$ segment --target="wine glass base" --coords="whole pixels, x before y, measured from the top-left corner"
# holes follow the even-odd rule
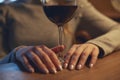
[[[64,59],[60,57],[58,58],[62,64],[64,63]]]

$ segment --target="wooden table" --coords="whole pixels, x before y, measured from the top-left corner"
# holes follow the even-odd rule
[[[62,70],[64,71],[59,72],[56,74],[46,74],[48,75],[37,73],[29,73],[21,71],[17,65],[13,63],[5,64],[0,66],[0,80],[120,80],[120,51],[119,51],[117,52],[116,52],[110,55],[98,60],[95,66],[94,67],[90,69],[86,67],[81,70],[77,71],[77,70],[72,71],[66,70]]]

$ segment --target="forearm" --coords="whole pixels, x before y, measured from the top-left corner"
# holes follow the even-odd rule
[[[96,38],[89,41],[88,42],[88,43],[92,43],[100,47],[104,50],[105,55],[106,55],[116,50],[119,50],[120,48],[120,37],[117,36],[120,34],[120,24],[118,25],[116,25],[114,29],[113,29],[107,33],[101,36]]]
[[[102,14],[91,5],[91,3],[90,3],[86,0],[80,0],[83,1],[82,3],[78,5],[83,5],[80,8],[80,10],[82,13],[83,24],[85,22],[89,23],[88,24],[87,28],[85,25],[84,27],[86,27],[85,29],[91,33],[91,35],[97,34],[96,35],[92,37],[95,38],[89,41],[88,42],[88,43],[92,43],[100,47],[104,50],[105,55],[106,55],[112,52],[112,51],[120,49],[120,37],[117,36],[120,34],[120,24],[117,22],[116,22]],[[97,35],[99,34],[97,33],[103,33],[101,34]],[[98,37],[99,36],[101,37]]]
[[[111,19],[101,13],[87,0],[79,0],[79,11],[82,16],[81,15],[81,20],[83,23],[88,22],[89,25],[92,26],[92,30],[93,28],[93,26],[98,29],[104,32],[105,33],[118,24],[118,23]]]

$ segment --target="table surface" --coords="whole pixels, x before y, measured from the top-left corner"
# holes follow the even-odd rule
[[[93,68],[89,69],[88,67],[83,68],[83,69],[78,71],[76,70],[73,71],[65,70],[62,71],[57,73],[58,74],[49,74],[33,73],[29,73],[21,71],[17,65],[13,63],[4,64],[0,66],[0,80],[120,80],[120,51],[116,52],[115,52],[110,55],[98,60],[96,64]]]

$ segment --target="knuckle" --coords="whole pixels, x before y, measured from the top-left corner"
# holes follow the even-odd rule
[[[97,60],[97,58],[92,58],[91,60],[91,64],[92,62],[94,64]]]
[[[99,51],[96,52],[97,51],[92,52],[91,56],[92,55],[93,56],[98,56],[99,55]]]
[[[30,50],[29,54],[32,59],[35,60],[38,58],[37,55],[36,55],[31,51]]]
[[[86,46],[82,45],[78,47],[79,49],[84,50]]]
[[[69,57],[71,56],[67,55],[63,57],[67,60],[71,58]]]
[[[82,57],[86,57],[90,54],[87,52],[83,52],[82,55]]]
[[[37,49],[40,47],[36,46],[33,48]]]
[[[27,61],[22,62],[26,65],[29,65],[29,62]]]
[[[70,53],[69,51],[64,57],[64,58],[69,59],[72,55],[71,51]]]
[[[42,55],[40,58],[45,60],[49,58],[48,57],[47,55]]]
[[[93,53],[90,55],[95,56],[99,55],[97,54],[99,53]]]
[[[44,49],[46,46],[44,45],[39,46]]]
[[[75,52],[73,56],[76,57],[80,56],[80,53],[79,52]]]
[[[96,61],[97,59],[97,57],[92,57],[92,59]]]
[[[96,46],[95,45],[94,50],[98,50],[100,49]]]
[[[35,49],[41,51],[42,50],[41,47],[37,46],[35,46]]]
[[[53,52],[48,52],[43,55],[45,56],[54,57],[55,56]]]
[[[70,56],[66,56],[64,59],[65,61],[63,62],[68,63],[70,59]]]
[[[78,56],[72,56],[72,59],[71,57],[72,62],[76,61],[78,58]]]
[[[73,54],[70,50],[66,55],[71,56]]]
[[[80,60],[78,64],[79,65],[80,65],[84,66],[84,62]]]
[[[37,56],[31,56],[32,59],[35,60],[37,59]]]
[[[74,47],[78,45],[79,44],[73,44]]]
[[[72,59],[73,61],[76,60],[76,56],[72,56]]]
[[[50,59],[50,55],[48,55],[44,53],[40,53],[39,57],[40,57],[41,60],[46,60]],[[52,55],[52,57],[53,57],[53,56]]]
[[[97,59],[98,56],[96,55],[92,55],[93,60],[94,59]]]

